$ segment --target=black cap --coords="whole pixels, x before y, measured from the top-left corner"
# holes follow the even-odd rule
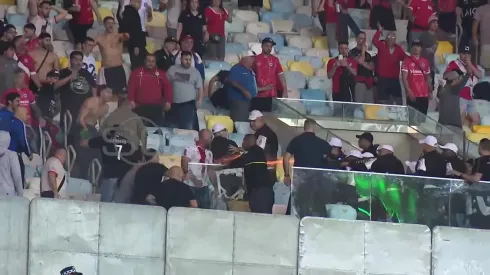
[[[420,46],[421,47],[422,45],[421,41],[417,39],[416,39],[412,41],[411,45],[412,47],[416,46]]]
[[[84,275],[81,273],[76,271],[75,267],[74,266],[70,266],[65,268],[60,271],[60,275]]]
[[[459,45],[459,49],[458,49],[459,51],[457,52],[462,53],[467,53],[467,54],[471,53],[471,49],[472,50],[470,45],[469,44],[465,44],[463,43]]]
[[[274,39],[267,37],[262,40],[262,44],[269,43],[271,43],[273,47],[274,46],[277,44],[272,40]]]
[[[175,37],[169,36],[171,37],[167,37],[164,41],[164,43],[170,43],[168,42],[178,43],[177,39]]]
[[[372,134],[370,132],[366,132],[360,135],[356,135],[356,138],[361,139],[363,139],[369,141],[371,143],[373,143],[374,138]]]

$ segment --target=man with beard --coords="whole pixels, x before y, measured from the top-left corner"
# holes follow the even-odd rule
[[[40,43],[40,47],[34,50],[29,53],[34,60],[35,64],[36,72],[42,84],[47,81],[47,73],[53,70],[59,71],[59,60],[56,54],[52,52],[51,47],[52,49],[51,41],[52,37],[47,33],[42,33],[39,37]],[[31,91],[33,89],[31,83]]]
[[[49,1],[29,0],[28,6],[29,10],[29,16],[27,22],[35,25],[36,29],[36,36],[38,36],[42,33],[45,32],[53,36],[53,26],[61,21],[67,17],[68,13],[67,11],[54,5]],[[51,9],[58,13],[55,17],[50,17]]]

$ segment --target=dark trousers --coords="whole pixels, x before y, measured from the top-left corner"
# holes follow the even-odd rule
[[[271,112],[272,110],[272,97],[256,97],[251,100],[250,111],[257,110],[261,111],[262,112]]]
[[[71,20],[68,22],[69,28],[73,36],[74,42],[74,44],[83,43],[84,41],[87,37],[87,33],[89,29],[91,29],[93,24],[79,24],[74,21],[75,20]]]
[[[371,29],[378,29],[378,23],[381,25],[384,30],[393,31],[397,30],[396,29],[395,19],[394,17],[393,10],[390,8],[386,8],[380,5],[376,5],[371,11],[370,21],[370,25],[369,23]]]
[[[40,193],[40,196],[43,198],[54,198],[54,192],[52,191],[44,191]]]
[[[173,103],[172,108],[173,118],[177,128],[181,129],[185,129],[194,130],[198,131],[198,125],[195,100],[181,103]]]
[[[325,11],[322,11],[318,12],[318,18],[322,27],[323,32],[321,33],[325,33],[326,29],[326,13]]]
[[[359,34],[361,31],[360,29],[352,18],[349,14],[340,13],[339,16],[339,24],[337,25],[338,31],[338,41],[348,41],[349,37],[348,32],[349,27],[355,35]]]
[[[358,105],[350,104],[348,103],[354,101],[354,91],[352,88],[348,87],[344,89],[344,90],[337,93],[332,93],[332,100],[337,102],[334,105],[334,116],[339,117],[353,117],[355,108]]]
[[[17,153],[19,161],[21,171],[21,175],[23,187],[25,189],[26,185],[25,187],[26,180],[25,182],[25,165],[22,158],[22,153]]]
[[[147,119],[149,121],[144,121],[146,127],[153,127],[156,125],[160,127],[164,126],[164,121],[163,108],[161,104],[149,104],[145,105],[141,105],[135,108],[134,112],[138,115]]]
[[[265,187],[261,187],[251,190],[249,196],[249,206],[252,213],[259,213],[272,214],[272,209],[274,202],[274,192],[272,186]]]
[[[416,100],[414,101],[410,101],[412,100],[407,99],[407,105],[415,109],[421,113],[425,115],[427,115],[428,108],[429,104],[429,98],[427,97],[418,97],[414,99]]]

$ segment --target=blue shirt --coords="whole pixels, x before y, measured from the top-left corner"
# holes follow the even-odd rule
[[[230,81],[235,81],[251,93],[252,98],[256,96],[257,92],[257,88],[255,76],[255,73],[251,70],[247,68],[240,64],[235,64],[231,69],[228,76],[227,81],[232,82]],[[249,101],[250,100],[246,98],[240,90],[236,88],[230,84],[226,86],[229,100]]]

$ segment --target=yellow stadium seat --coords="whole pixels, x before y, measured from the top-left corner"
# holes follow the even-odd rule
[[[438,45],[437,50],[435,54],[437,58],[438,59],[436,61],[440,64],[444,64],[444,59],[443,55],[448,55],[453,53],[453,48],[452,44],[448,41],[438,41]]]
[[[490,138],[490,134],[482,134],[478,133],[466,132],[467,135],[466,135],[469,140],[473,142],[478,144],[481,140],[481,139],[486,138]]]
[[[299,71],[303,73],[306,77],[314,76],[315,71],[311,64],[307,62],[303,61],[298,61],[300,62],[294,62],[289,66],[289,70],[292,71]]]
[[[383,118],[378,117],[378,111],[384,106],[374,105],[365,105],[364,108],[365,119],[370,120],[388,120]]]
[[[100,61],[96,61],[96,72],[100,72],[99,71],[101,67],[101,62]]]
[[[181,165],[181,157],[179,156],[171,156],[161,155],[163,156],[159,156],[159,163],[164,165],[169,168],[176,166],[180,167]]]
[[[474,125],[472,128],[473,133],[482,134],[490,135],[490,126],[478,125]]]
[[[328,40],[326,36],[317,36],[312,38],[313,42],[313,47],[319,49],[328,49]]]
[[[271,5],[270,0],[263,0],[263,8],[267,10],[271,10]]]
[[[324,67],[326,67],[328,63],[328,62],[330,59],[330,57],[323,57],[322,60],[324,64]]]
[[[149,51],[147,52],[153,54],[157,49],[157,47],[154,42],[148,41],[147,42],[146,50]]]
[[[283,71],[287,71],[290,69],[286,66],[282,65],[281,64]]]
[[[166,22],[167,20],[166,15],[160,12],[153,12],[153,17],[152,21],[148,22],[147,25],[147,26],[154,27],[166,27]]]
[[[287,68],[290,68],[293,63],[298,61],[293,60],[289,60],[286,62]]]
[[[207,115],[209,116],[205,116],[204,118],[206,122],[206,128],[210,130],[212,130],[212,127],[216,124],[222,124],[230,133],[233,132],[234,128],[234,123],[232,119],[228,116],[223,116]]]
[[[60,57],[59,60],[60,64],[60,68],[67,68],[69,65],[69,58],[67,57]]]
[[[0,0],[0,5],[11,6],[16,5],[16,1],[14,0]],[[3,14],[2,15],[3,17]]]
[[[100,12],[101,18],[102,20],[107,17],[114,17],[114,16],[111,10],[107,8],[100,7],[99,10],[99,14]],[[95,15],[94,18],[96,18]]]

